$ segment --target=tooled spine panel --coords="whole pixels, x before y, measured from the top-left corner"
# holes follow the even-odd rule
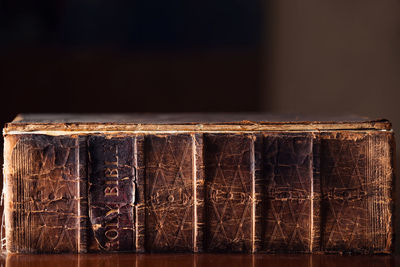
[[[145,148],[146,154],[146,178],[145,185],[146,217],[146,229],[145,233],[146,237],[146,251],[150,252],[155,251],[194,251],[196,243],[195,236],[196,223],[194,211],[195,199],[196,194],[195,189],[196,184],[194,183],[197,166],[195,160],[195,147],[193,137],[189,134],[171,134],[169,135],[161,134],[159,135],[150,135],[146,136]]]
[[[135,227],[134,219],[135,183],[134,152],[135,136],[117,136],[93,135],[88,138],[89,172],[89,185],[88,189],[89,207],[89,214],[91,226],[91,234],[90,251],[134,251],[136,246]]]
[[[266,134],[264,137],[264,158],[263,160],[265,185],[264,196],[264,211],[262,216],[264,231],[262,246],[262,250],[269,253],[280,252],[309,252],[312,250],[313,204],[313,182],[312,184],[313,174],[312,157],[313,137],[309,134],[288,134]]]
[[[392,217],[392,205],[391,194],[393,178],[392,157],[392,133],[382,132],[336,132],[321,134],[320,161],[321,179],[321,249],[325,252],[383,253],[391,253],[392,229],[391,221]]]
[[[206,187],[205,202],[205,250],[213,252],[221,251],[226,252],[252,252],[255,248],[255,208],[254,151],[254,136],[250,134],[204,134],[204,143],[205,183]]]
[[[45,253],[78,252],[80,224],[78,216],[79,188],[78,189],[79,178],[77,164],[79,142],[75,136],[62,136],[30,135],[26,134],[18,136],[6,136],[5,160],[6,182],[7,187],[6,202],[7,248],[9,252],[32,253]]]

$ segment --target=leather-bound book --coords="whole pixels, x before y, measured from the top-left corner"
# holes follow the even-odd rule
[[[373,120],[355,117],[333,118],[321,120],[254,113],[256,114],[167,114],[77,115],[60,114],[46,115],[20,115],[4,128],[4,174],[6,245],[9,253],[111,252],[231,252],[254,253],[391,253],[393,232],[393,204],[392,197],[394,138],[390,123],[386,120]]]

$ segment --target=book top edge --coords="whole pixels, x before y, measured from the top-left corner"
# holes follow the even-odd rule
[[[120,132],[129,131],[292,131],[347,130],[391,130],[391,123],[385,119],[370,119],[365,117],[355,116],[324,117],[316,116],[305,116],[283,115],[264,113],[158,113],[144,113],[140,114],[20,114],[11,122],[6,124],[3,133],[8,134],[17,132],[64,131],[68,132],[85,131],[91,132],[114,131]]]

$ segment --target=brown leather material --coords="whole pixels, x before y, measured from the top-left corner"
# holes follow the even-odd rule
[[[312,205],[313,191],[312,184],[313,150],[313,139],[311,134],[280,134],[278,135],[264,135],[264,153],[263,153],[265,192],[264,212],[262,217],[264,230],[262,250],[268,252],[312,252],[312,216],[313,212]]]
[[[145,190],[142,190],[146,187],[145,174],[145,139],[143,135],[136,135],[134,140],[135,140],[133,159],[133,165],[135,169],[135,175],[134,179],[135,185],[135,206],[134,204],[135,214],[134,221],[135,225],[136,239],[134,242],[136,252],[145,252],[146,232],[146,207]]]
[[[88,198],[89,216],[91,225],[92,243],[90,247],[90,251],[133,251],[135,248],[135,218],[134,214],[135,188],[134,178],[136,174],[133,162],[134,158],[134,151],[135,137],[120,137],[110,138],[103,136],[90,136],[87,141],[89,163],[88,161],[89,177]]]
[[[337,130],[333,131],[284,132],[261,131],[231,132],[104,132],[55,135],[23,133],[5,134],[5,201],[7,248],[9,252],[18,253],[101,252],[116,251],[159,252],[226,252],[263,253],[391,253],[393,234],[393,202],[392,198],[394,138],[392,132],[371,130]]]
[[[178,135],[151,135],[147,136],[145,145],[146,163],[146,184],[145,188],[146,210],[146,230],[145,234],[146,238],[146,250],[150,252],[155,251],[193,251],[195,246],[194,239],[195,229],[194,212],[195,198],[193,181],[197,178],[193,176],[193,170],[195,162],[193,156],[194,140],[190,134],[180,134]]]
[[[254,207],[253,202],[255,195],[253,185],[254,179],[253,175],[254,169],[254,147],[252,135],[216,134],[206,134],[204,139],[206,196],[205,201],[206,214],[205,221],[205,251],[214,251],[251,252],[253,248],[253,213]]]
[[[314,135],[313,142],[313,152],[312,159],[313,169],[312,186],[313,190],[312,205],[312,223],[313,221],[312,228],[312,251],[322,251],[321,246],[321,224],[322,226],[321,217],[321,175],[320,168],[321,158],[320,153],[321,139],[321,135]]]
[[[320,149],[321,171],[321,192],[322,196],[321,209],[321,250],[329,252],[353,251],[358,253],[385,252],[391,251],[392,239],[391,202],[392,177],[390,140],[393,138],[391,133],[380,132],[373,135],[356,133],[336,134],[327,134],[322,136]]]
[[[55,137],[43,135],[22,135],[18,136],[11,136],[6,139],[5,147],[10,148],[10,152],[7,156],[8,163],[5,171],[7,193],[5,206],[7,219],[6,225],[7,237],[7,248],[9,252],[32,253],[45,253],[78,252],[80,241],[79,232],[80,220],[87,221],[87,216],[83,213],[81,218],[78,217],[79,211],[79,189],[78,182],[80,178],[78,165],[79,151],[79,141],[77,137],[67,136]]]
[[[79,189],[77,194],[79,198],[78,207],[78,212],[79,228],[78,237],[79,241],[78,246],[78,253],[87,253],[89,240],[88,239],[90,235],[89,227],[90,225],[89,220],[88,189],[88,158],[89,156],[87,148],[87,136],[78,136],[78,147],[79,151],[78,158],[79,174],[79,178],[78,185]]]

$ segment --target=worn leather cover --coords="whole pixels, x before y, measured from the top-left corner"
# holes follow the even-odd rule
[[[205,198],[205,211],[207,215],[205,218],[205,249],[212,252],[217,251],[252,252],[254,248],[254,243],[255,229],[254,222],[255,205],[256,198],[255,194],[254,159],[254,142],[255,136],[247,134],[206,134],[204,142],[205,151],[205,187],[206,191]]]
[[[136,188],[134,179],[135,175],[134,160],[134,151],[135,137],[111,137],[99,136],[91,136],[87,138],[88,154],[88,204],[90,221],[94,243],[90,245],[90,251],[131,251],[135,249],[136,232],[134,223],[134,200]]]
[[[145,194],[146,215],[145,220],[145,245],[146,251],[152,252],[160,251],[164,252],[173,251],[194,251],[196,246],[195,238],[196,232],[195,208],[196,194],[196,175],[192,172],[196,169],[195,152],[195,137],[188,134],[171,134],[167,135],[151,135],[147,136],[145,145],[146,155],[146,173],[144,190]]]
[[[264,211],[262,216],[264,232],[261,250],[268,252],[290,251],[297,252],[312,252],[313,214],[312,204],[313,202],[313,183],[312,179],[313,145],[313,138],[311,134],[307,133],[298,133],[294,134],[287,133],[281,134],[264,135],[264,142],[263,150],[264,160],[264,175],[265,191]]]
[[[296,120],[283,122],[262,122],[257,114],[258,122],[220,120],[220,117],[201,119],[196,114],[193,125],[179,117],[169,124],[146,118],[141,126],[137,118],[128,123],[116,121],[110,129],[105,122],[68,118],[68,122],[46,118],[35,121],[33,116],[10,123],[4,131],[5,212],[7,250],[13,253],[110,252],[124,251],[139,252],[230,252],[253,253],[391,253],[393,233],[392,198],[394,137],[388,122],[383,120],[328,121],[308,122]]]

